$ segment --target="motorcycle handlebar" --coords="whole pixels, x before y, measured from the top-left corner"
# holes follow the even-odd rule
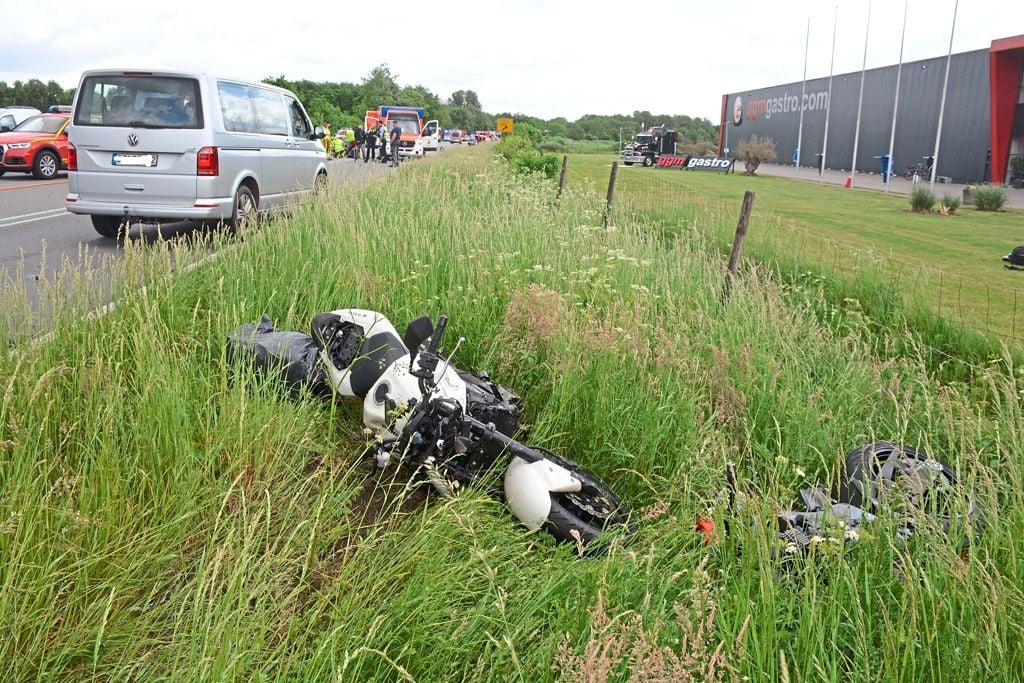
[[[426,350],[430,353],[436,353],[447,324],[447,316],[441,315],[436,326],[433,334],[432,334]]]

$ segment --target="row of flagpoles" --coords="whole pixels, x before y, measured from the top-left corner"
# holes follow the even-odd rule
[[[933,191],[937,172],[939,152],[951,57],[959,0],[955,4],[941,98],[940,108],[929,183]],[[888,153],[888,171],[884,176],[886,192],[893,172],[893,150],[895,139],[895,129],[898,110],[900,85],[909,0],[905,0],[904,14],[894,100],[894,105]],[[871,0],[869,0],[865,36],[865,43],[859,92],[850,181],[851,188],[856,178],[857,151],[859,140],[871,12]],[[832,82],[834,67],[836,34],[838,23],[838,4],[835,11],[832,47],[823,145],[822,150],[821,169],[825,169],[832,93]],[[810,18],[808,18],[805,45],[805,57],[801,98],[801,103],[806,89],[810,28]],[[799,120],[797,146],[795,157],[796,169],[799,175],[804,111],[801,106]]]

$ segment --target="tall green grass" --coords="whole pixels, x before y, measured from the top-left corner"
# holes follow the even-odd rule
[[[84,322],[92,300],[78,288],[50,290],[53,337],[41,343],[17,342],[0,350],[0,680],[525,680],[641,680],[655,674],[665,647],[684,661],[669,678],[711,679],[706,665],[714,658],[718,680],[1016,680],[1021,672],[1024,505],[1021,501],[1021,373],[1010,357],[983,374],[985,404],[968,385],[939,385],[912,339],[893,340],[909,350],[888,358],[876,353],[880,331],[852,315],[841,325],[827,324],[809,300],[791,296],[765,269],[746,268],[727,305],[721,305],[722,261],[707,234],[684,223],[660,231],[629,217],[604,230],[600,199],[572,189],[556,203],[551,182],[514,176],[479,149],[404,167],[388,180],[302,208],[292,219],[273,223],[185,273],[171,271],[206,256],[208,243],[128,248],[114,276],[118,304],[108,315]],[[224,365],[225,334],[267,311],[283,327],[305,329],[314,313],[351,305],[384,311],[398,325],[422,313],[451,316],[450,340],[467,337],[458,363],[481,370],[526,396],[529,441],[563,452],[607,480],[643,520],[635,543],[590,560],[521,528],[500,504],[471,489],[448,501],[415,497],[401,480],[376,492],[357,456],[363,446],[359,405],[293,399]],[[858,545],[827,541],[804,558],[787,555],[763,522],[804,484],[833,481],[843,452],[872,437],[916,443],[959,468],[968,490],[988,511],[985,533],[961,559],[960,542],[924,528],[912,544],[896,543],[892,523],[883,522]],[[749,499],[724,539],[721,488],[727,459],[753,482]],[[692,529],[697,514],[716,516],[720,542],[709,549]],[[10,310],[29,310],[9,289]],[[23,314],[14,330],[24,338],[30,325]],[[718,219],[695,205],[694,219]]]
[[[977,368],[1000,358],[1007,344],[1020,362],[1021,327],[1024,322],[1024,300],[1006,272],[992,261],[984,265],[982,252],[1002,226],[976,224],[956,227],[957,236],[973,230],[982,237],[956,238],[944,228],[938,237],[933,233],[948,217],[932,216],[927,219],[941,223],[928,227],[913,222],[923,218],[906,211],[898,198],[875,193],[861,193],[852,197],[842,189],[777,178],[749,178],[645,169],[629,169],[618,174],[613,212],[616,220],[647,223],[648,228],[671,239],[681,227],[702,231],[721,253],[729,254],[741,202],[736,193],[746,187],[758,192],[743,252],[744,258],[761,264],[783,283],[790,295],[814,304],[826,322],[842,323],[848,316],[864,318],[881,331],[875,351],[882,357],[924,351],[931,371],[944,380],[972,381],[978,376]],[[570,161],[572,184],[603,195],[609,170],[594,157],[579,157]],[[900,340],[909,335],[924,343],[907,349]],[[987,266],[991,283],[975,279]],[[937,238],[946,245],[940,250],[932,243]],[[933,261],[920,261],[928,250]]]

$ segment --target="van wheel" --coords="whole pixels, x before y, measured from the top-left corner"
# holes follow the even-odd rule
[[[33,166],[33,174],[37,179],[48,180],[52,179],[57,176],[60,166],[59,158],[51,151],[46,150],[37,154]]]
[[[246,185],[241,185],[236,192],[233,207],[233,211],[231,219],[229,223],[229,228],[233,234],[241,234],[255,220],[258,208],[257,203],[251,190]]]
[[[93,226],[97,233],[104,237],[114,239],[123,240],[128,231],[129,225],[125,222],[123,232],[121,228],[123,222],[121,218],[116,216],[98,215],[93,215],[90,217]]]
[[[328,174],[322,172],[317,175],[313,186],[314,192],[321,194],[326,192],[328,188]]]

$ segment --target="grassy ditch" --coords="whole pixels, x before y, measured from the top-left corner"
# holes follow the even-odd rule
[[[0,680],[650,680],[658,674],[669,680],[1014,680],[1024,667],[1024,577],[1020,373],[1009,358],[985,373],[986,405],[961,385],[939,386],[919,353],[884,359],[875,354],[878,331],[852,315],[841,325],[827,325],[812,305],[794,300],[764,269],[747,268],[727,306],[721,306],[722,262],[711,239],[684,223],[659,231],[627,216],[602,229],[600,201],[572,187],[556,205],[552,182],[512,175],[483,148],[413,164],[359,192],[332,194],[184,274],[172,276],[169,245],[128,249],[118,277],[119,305],[86,325],[74,321],[89,301],[60,305],[75,289],[50,289],[55,335],[43,344],[20,343],[0,350]],[[418,494],[401,480],[373,482],[356,459],[362,445],[360,406],[291,399],[225,368],[222,349],[227,332],[268,312],[281,327],[305,329],[314,313],[346,306],[382,309],[399,325],[420,313],[449,314],[452,338],[467,337],[459,364],[483,370],[526,396],[529,441],[563,452],[613,484],[643,520],[635,543],[590,560],[519,527],[500,504],[470,490],[447,502]],[[960,542],[924,525],[912,543],[897,542],[887,520],[854,545],[836,537],[803,556],[789,556],[760,522],[808,483],[833,481],[843,452],[873,437],[917,444],[955,465],[987,516],[986,533],[962,555]],[[729,458],[755,483],[727,538],[708,549],[692,529],[696,514],[726,515],[718,494]],[[181,248],[179,265],[206,251]]]

